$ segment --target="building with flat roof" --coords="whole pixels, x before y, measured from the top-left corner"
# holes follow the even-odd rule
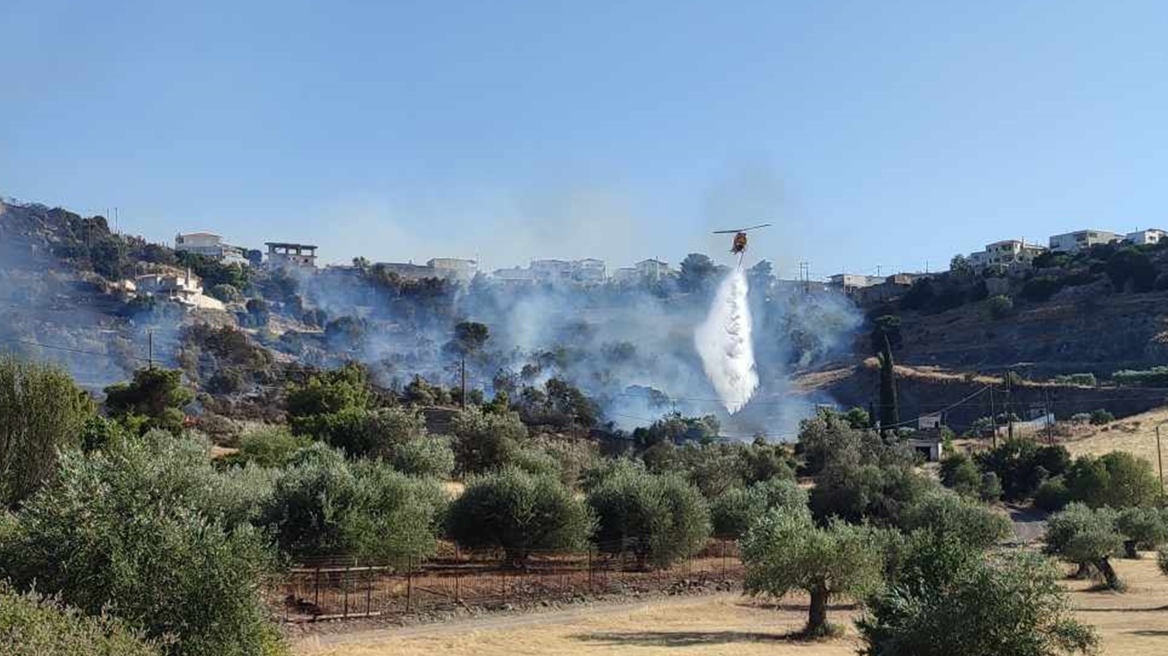
[[[427,266],[439,271],[450,272],[446,277],[461,283],[465,284],[470,282],[477,272],[477,261],[473,259],[447,258],[432,258],[427,261]]]
[[[1137,245],[1152,245],[1157,244],[1164,240],[1168,234],[1164,230],[1151,228],[1128,233],[1125,238],[1125,241]]]
[[[316,268],[316,252],[317,246],[305,244],[278,242],[266,242],[267,250],[267,261],[269,265],[279,267],[289,267]]]
[[[1122,241],[1125,236],[1109,231],[1090,229],[1085,229],[1051,236],[1048,241],[1051,252],[1074,253],[1091,248],[1092,246]]]
[[[981,269],[992,266],[1004,266],[1009,267],[1030,266],[1035,258],[1047,251],[1046,247],[1028,243],[1024,240],[1009,239],[987,244],[984,250],[972,253],[968,257],[969,264],[976,269]]]
[[[176,234],[174,247],[176,252],[188,252],[212,259],[229,263],[248,264],[245,251],[243,248],[226,244],[220,235],[207,232],[193,232]]]

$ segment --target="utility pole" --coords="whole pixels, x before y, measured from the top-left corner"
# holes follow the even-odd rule
[[[1157,449],[1157,457],[1159,469],[1159,473],[1162,490],[1162,495],[1164,491],[1164,481],[1163,464],[1161,450],[1161,444],[1160,425],[1157,425],[1156,429]]]
[[[152,329],[147,331],[148,339],[148,368],[152,370],[153,368],[153,333]]]
[[[1006,416],[1008,424],[1008,438],[1013,441],[1014,435],[1014,417],[1011,411],[1013,387],[1013,373],[1011,368],[1006,374],[1006,388],[1007,392],[1006,407]]]
[[[462,409],[466,409],[466,397],[467,393],[466,386],[466,377],[465,356],[464,352],[461,357],[461,402],[460,404]]]
[[[997,446],[997,431],[998,427],[994,402],[994,388],[991,382],[990,389],[990,405],[991,409],[992,435],[992,445],[995,449]]]

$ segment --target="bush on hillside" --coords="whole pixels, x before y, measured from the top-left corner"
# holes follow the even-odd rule
[[[288,463],[296,452],[311,445],[313,441],[306,437],[293,435],[284,427],[266,426],[248,431],[241,437],[238,451],[221,459],[224,465],[241,465],[250,463],[260,467],[279,468]]]
[[[905,531],[928,530],[943,535],[950,536],[975,549],[984,549],[996,544],[1012,534],[1012,525],[1007,517],[977,502],[962,498],[952,493],[932,493],[906,509],[901,526]]]
[[[1071,499],[1085,503],[1092,507],[1108,506],[1116,509],[1151,506],[1161,497],[1160,485],[1150,463],[1127,452],[1115,451],[1100,457],[1085,455],[1076,459],[1065,475],[1065,482]]]
[[[995,448],[977,454],[974,459],[982,471],[996,474],[1001,484],[1004,499],[1014,501],[1031,498],[1046,479],[1064,473],[1071,462],[1069,453],[1063,446],[1043,446],[1029,438],[1014,438],[1005,440]]]
[[[1010,297],[1003,295],[995,295],[987,300],[986,307],[990,317],[994,319],[1003,319],[1014,313],[1014,305],[1013,301]]]
[[[1093,425],[1104,425],[1115,421],[1115,416],[1110,412],[1104,409],[1097,409],[1090,414],[1090,423]]]
[[[1168,511],[1150,508],[1127,508],[1120,512],[1117,521],[1117,527],[1124,537],[1125,556],[1129,558],[1139,558],[1138,550],[1142,549],[1147,550],[1156,548],[1161,544],[1168,542]]]
[[[452,420],[453,445],[457,472],[464,475],[491,471],[505,466],[510,463],[527,439],[527,430],[516,412],[486,414],[475,406],[459,412]]]
[[[60,452],[82,447],[82,430],[94,415],[95,407],[88,395],[75,385],[71,377],[59,367],[23,361],[11,356],[2,356],[0,360],[0,508],[13,507],[37,491],[54,474]]]
[[[1146,370],[1121,370],[1114,372],[1111,376],[1112,380],[1121,385],[1160,387],[1168,387],[1168,366],[1157,366]]]

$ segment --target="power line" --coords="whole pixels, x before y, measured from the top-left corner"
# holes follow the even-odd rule
[[[136,355],[130,354],[119,355],[70,347],[44,344],[30,340],[16,339],[0,339],[0,343],[6,343],[21,344],[41,348],[66,352],[110,358],[111,359],[131,359],[148,362],[148,358],[144,358]]]

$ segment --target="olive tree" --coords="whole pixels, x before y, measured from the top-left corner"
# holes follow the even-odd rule
[[[94,404],[65,371],[55,366],[23,361],[11,356],[2,356],[0,360],[0,508],[14,506],[35,492],[56,470],[59,451],[81,447],[82,428],[94,412]]]
[[[796,590],[806,591],[810,597],[809,614],[805,634],[810,636],[821,635],[827,631],[827,604],[832,597],[842,596],[860,599],[879,587],[884,559],[880,549],[872,546],[881,542],[876,530],[866,526],[847,524],[834,518],[825,527],[817,526],[808,513],[773,509],[758,520],[742,540],[742,556],[746,569],[745,587],[748,593],[781,598]]]
[[[472,406],[455,414],[451,425],[454,441],[453,447],[457,472],[461,474],[483,473],[505,466],[510,463],[528,436],[527,430],[517,413],[509,411],[501,413],[484,413],[477,407]]]
[[[1163,510],[1152,508],[1129,508],[1120,512],[1117,521],[1117,527],[1124,538],[1124,546],[1125,556],[1129,558],[1139,558],[1139,549],[1155,549],[1161,544],[1168,540],[1168,517]]]
[[[773,479],[745,488],[735,487],[716,497],[711,504],[711,519],[714,536],[725,539],[740,539],[747,531],[752,523],[772,508],[808,511],[808,493],[792,481]]]
[[[939,492],[928,495],[908,508],[902,517],[902,528],[908,531],[923,529],[951,536],[976,549],[985,549],[1012,535],[1012,525],[1007,517],[977,502],[963,498],[954,493]]]
[[[1047,552],[1079,566],[1078,576],[1086,575],[1089,567],[1095,567],[1103,575],[1106,585],[1112,589],[1120,589],[1120,582],[1110,562],[1110,558],[1118,553],[1122,547],[1123,539],[1117,528],[1117,512],[1109,508],[1092,509],[1084,504],[1076,502],[1070,504],[1063,510],[1049,516],[1045,538]]]
[[[371,561],[398,564],[433,554],[445,506],[445,496],[436,481],[411,477],[394,470],[384,463],[375,461],[348,462],[338,453],[320,444],[297,453],[290,465],[277,479],[271,498],[262,511],[260,523],[271,532],[282,552],[299,559],[347,553]]]
[[[8,656],[161,656],[162,652],[157,645],[147,642],[135,631],[127,627],[124,623],[107,616],[89,617],[74,609],[34,592],[19,594],[0,581],[0,652]]]
[[[271,654],[283,651],[279,634],[267,620],[268,611],[260,595],[260,585],[274,563],[265,537],[245,521],[232,526],[229,516],[242,517],[245,513],[225,513],[223,508],[203,508],[218,492],[221,479],[182,467],[190,451],[171,449],[172,439],[143,442],[135,440],[108,451],[64,454],[56,481],[29,499],[8,526],[0,529],[0,578],[9,578],[15,587],[57,595],[62,602],[94,616],[110,608],[115,616],[154,639],[174,641],[166,653],[176,656],[211,654]]]
[[[595,541],[600,550],[612,553],[630,551],[637,557],[639,566],[667,567],[676,561],[693,555],[705,545],[710,534],[710,520],[708,507],[700,492],[677,474],[656,475],[631,467],[615,467],[589,491],[587,502],[598,519]]]
[[[981,656],[989,654],[1008,654],[1018,656],[1052,656],[1075,653],[1093,653],[1099,639],[1091,629],[1076,622],[1071,615],[1065,590],[1057,583],[1058,573],[1041,555],[1023,552],[1006,552],[990,555],[942,535],[929,534],[914,535],[904,571],[899,579],[869,600],[867,613],[857,621],[861,639],[860,653],[869,656]]]
[[[451,504],[447,522],[449,534],[457,543],[472,549],[495,548],[504,549],[509,565],[520,566],[534,550],[565,550],[583,548],[594,528],[594,521],[587,508],[555,475],[530,473],[514,466],[509,467],[470,479],[463,494]]]

